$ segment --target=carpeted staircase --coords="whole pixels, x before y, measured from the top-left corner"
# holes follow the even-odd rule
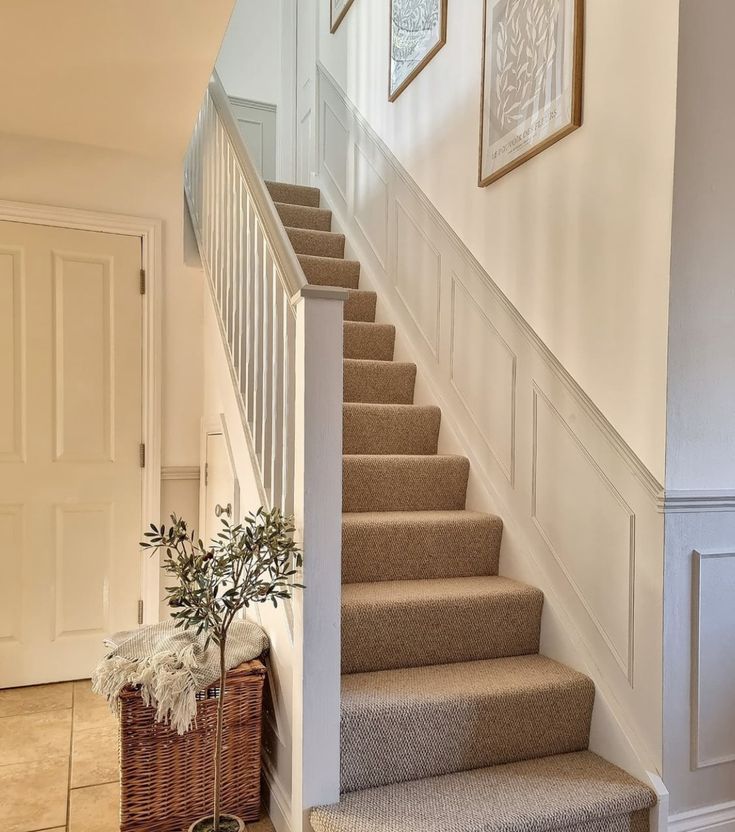
[[[646,832],[655,794],[646,786],[587,750],[595,687],[587,677],[538,653],[543,596],[540,590],[497,576],[502,524],[500,518],[464,510],[469,464],[465,457],[437,454],[441,413],[437,407],[413,405],[415,364],[393,362],[394,326],[375,323],[376,293],[359,290],[360,263],[344,260],[345,236],[331,232],[331,212],[320,208],[320,192],[313,188],[268,182],[269,190],[309,282],[348,288],[351,294],[345,305],[343,471],[341,802],[312,810],[311,823],[316,832],[538,832],[563,829],[578,832]]]

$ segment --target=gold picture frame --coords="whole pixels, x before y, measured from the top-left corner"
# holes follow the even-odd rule
[[[333,35],[339,27],[345,16],[355,0],[330,0],[330,31]]]
[[[478,173],[478,187],[484,187],[496,181],[579,128],[582,123],[584,32],[584,0],[483,0],[483,36]]]
[[[447,14],[448,0],[391,0],[389,8],[388,100],[393,103],[428,64],[446,43],[447,35]],[[408,5],[406,17],[419,26],[413,30],[413,38],[403,36],[401,47],[402,55],[400,61],[396,60],[396,54],[394,25],[400,4]],[[430,24],[430,28],[419,28],[425,24]]]

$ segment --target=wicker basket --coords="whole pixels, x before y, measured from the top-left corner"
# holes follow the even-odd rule
[[[211,813],[213,796],[214,748],[219,687],[215,686],[199,694],[196,723],[192,730],[181,736],[167,726],[154,721],[155,709],[144,706],[138,690],[127,688],[121,695],[120,720],[121,832],[182,832],[193,822]],[[239,816],[245,822],[257,821],[260,810],[260,766],[262,698],[265,668],[259,660],[253,660],[228,671],[224,710],[224,731],[222,755],[222,811]]]

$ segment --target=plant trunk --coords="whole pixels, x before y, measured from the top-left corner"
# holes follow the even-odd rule
[[[214,832],[219,832],[220,828],[221,775],[221,765],[223,734],[224,702],[226,683],[225,648],[227,638],[223,636],[220,646],[220,691],[218,703],[214,760],[214,797],[213,824]]]

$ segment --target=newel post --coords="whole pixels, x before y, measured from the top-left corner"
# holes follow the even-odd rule
[[[294,691],[292,820],[294,830],[309,829],[306,816],[310,807],[339,800],[340,720],[340,656],[342,459],[343,349],[343,303],[349,295],[346,290],[307,285],[293,301],[296,306],[294,500],[295,523],[304,551],[303,582],[307,589],[296,594],[294,602]]]

